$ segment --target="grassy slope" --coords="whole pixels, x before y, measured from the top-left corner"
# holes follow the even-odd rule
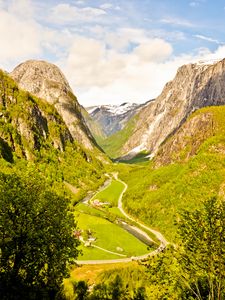
[[[225,107],[212,107],[204,108],[194,114],[200,114],[208,110],[213,114],[213,118],[216,129],[213,136],[209,137],[201,146],[198,150],[197,154],[186,163],[172,164],[156,169],[153,168],[151,163],[147,166],[140,167],[120,166],[122,178],[128,183],[128,190],[124,197],[124,203],[127,211],[141,219],[146,223],[162,231],[169,239],[174,240],[176,231],[174,223],[177,220],[179,211],[185,208],[191,209],[200,205],[202,201],[216,195],[224,193],[225,163]]]
[[[87,191],[91,189],[95,190],[100,185],[104,182],[105,167],[100,161],[95,158],[99,156],[99,150],[89,151],[76,143],[65,142],[65,148],[63,152],[53,147],[53,141],[57,141],[63,136],[67,130],[66,126],[62,119],[54,107],[45,101],[34,96],[29,93],[18,88],[18,85],[5,73],[0,70],[0,90],[1,94],[0,105],[0,159],[0,170],[14,168],[25,169],[32,165],[34,169],[44,175],[47,181],[54,186],[56,191],[70,193],[74,202],[82,198]],[[32,114],[32,110],[37,106],[47,119],[48,133],[46,137],[42,133]],[[27,136],[21,136],[17,124],[23,123],[27,125]],[[63,181],[70,183],[77,189],[77,193],[72,195],[68,188],[65,188]],[[31,133],[34,134],[38,143],[38,151],[34,146],[29,137]],[[25,161],[25,149],[30,155],[30,161]],[[11,163],[7,166],[6,160]]]
[[[120,131],[106,138],[95,136],[97,142],[105,152],[106,154],[112,158],[116,158],[122,155],[121,151],[123,146],[126,142],[130,136],[134,128],[138,115],[135,116],[129,120],[125,127]]]

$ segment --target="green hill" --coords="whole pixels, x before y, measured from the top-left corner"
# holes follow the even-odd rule
[[[53,184],[57,182],[67,182],[73,185],[76,189],[75,200],[81,198],[88,190],[93,189],[102,184],[104,180],[104,171],[103,161],[108,160],[97,148],[91,151],[83,148],[81,145],[74,141],[66,125],[61,117],[53,106],[45,101],[36,97],[29,93],[18,88],[17,84],[4,72],[0,70],[0,147],[1,171],[4,168],[22,168],[31,165],[35,166],[36,170],[42,174]],[[56,189],[59,189],[60,184],[56,184]]]
[[[225,113],[225,106],[212,107],[204,108],[194,113],[172,137],[166,141],[159,151],[153,162],[146,166],[120,166],[122,179],[127,182],[129,187],[124,197],[124,202],[126,210],[151,226],[157,228],[163,233],[172,241],[175,239],[175,223],[181,210],[185,208],[193,209],[201,205],[201,201],[211,198],[214,194],[224,198],[225,192],[225,121],[224,117]],[[206,114],[210,115],[209,122],[210,126],[196,127],[199,122],[193,122],[193,119],[205,119]],[[182,139],[179,138],[182,131]],[[175,147],[170,147],[174,143]],[[206,128],[210,128],[208,132]]]

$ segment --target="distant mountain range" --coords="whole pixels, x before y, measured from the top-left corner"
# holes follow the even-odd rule
[[[150,157],[154,157],[159,150],[160,146],[172,135],[177,131],[191,113],[203,107],[210,106],[217,106],[225,104],[225,59],[220,61],[203,62],[185,65],[179,68],[174,79],[166,84],[161,94],[156,99],[141,106],[135,106],[129,113],[130,118],[126,119],[122,118],[121,125],[114,125],[113,128],[122,128],[119,132],[100,141],[101,148],[106,149],[109,155],[122,157],[125,159],[129,159],[133,157],[138,153],[143,151],[148,152]],[[107,129],[107,116],[109,115],[115,118],[113,112],[117,112],[116,108],[112,109],[107,108],[92,110],[91,115],[98,121],[103,119]],[[118,138],[124,137],[122,142],[117,144],[115,152],[115,145]],[[118,110],[120,112],[120,107]]]
[[[86,107],[87,112],[89,113],[91,117],[94,121],[101,129],[104,136],[106,137],[110,136],[118,131],[122,130],[130,119],[135,115],[152,100],[149,101],[143,104],[141,104],[125,102],[119,105],[102,105],[96,106]]]

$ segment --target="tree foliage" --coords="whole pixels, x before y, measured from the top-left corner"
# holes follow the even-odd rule
[[[0,256],[1,260],[0,271],[0,289],[1,299],[31,299],[54,298],[62,283],[62,279],[68,275],[69,266],[78,255],[77,247],[79,242],[73,237],[72,233],[76,226],[73,215],[69,210],[69,204],[68,200],[61,196],[56,195],[45,183],[41,177],[26,171],[22,178],[15,174],[6,174],[0,173]],[[40,292],[42,296],[37,296]]]
[[[148,264],[149,282],[152,292],[152,299],[178,299],[219,300],[225,299],[225,202],[217,199],[214,197],[203,203],[203,207],[192,211],[185,211],[181,214],[178,229],[180,245],[175,248],[171,245],[165,250],[154,257],[150,258]]]
[[[218,200],[214,197],[204,202],[203,209],[197,209],[193,212],[185,211],[182,215],[179,225],[179,234],[182,240],[183,249],[180,261],[185,272],[189,279],[189,286],[197,299],[218,299],[216,300],[224,299],[225,295],[225,202]]]

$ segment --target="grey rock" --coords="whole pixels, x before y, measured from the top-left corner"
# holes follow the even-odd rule
[[[175,77],[173,80],[166,84],[161,94],[157,97],[155,101],[150,103],[140,112],[138,120],[132,134],[126,143],[123,148],[123,153],[127,154],[131,153],[133,155],[142,150],[147,150],[154,156],[162,143],[179,128],[191,113],[199,108],[207,106],[221,105],[225,105],[225,58],[221,61],[210,64],[191,64],[185,65],[179,68]]]
[[[74,140],[89,149],[93,149],[94,140],[89,130],[86,125],[82,115],[80,106],[68,82],[63,74],[58,67],[50,63],[43,61],[29,60],[17,66],[9,75],[18,83],[19,87],[29,92],[53,105],[62,117],[68,128]]]

